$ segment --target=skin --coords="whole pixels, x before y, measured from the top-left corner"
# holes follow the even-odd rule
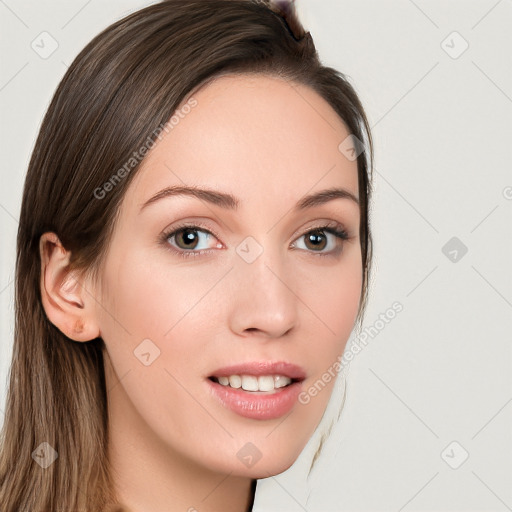
[[[358,204],[348,199],[336,199],[295,214],[291,208],[305,195],[332,187],[342,187],[358,197],[357,162],[348,160],[337,147],[349,134],[345,125],[326,101],[310,88],[271,76],[228,75],[219,78],[193,94],[198,104],[150,150],[126,192],[109,249],[97,282],[87,275],[66,274],[67,252],[50,232],[41,238],[43,304],[50,320],[73,340],[86,342],[100,335],[106,343],[105,364],[108,394],[111,444],[109,453],[118,497],[135,512],[187,510],[238,512],[251,508],[253,480],[281,473],[294,463],[322,418],[334,385],[334,379],[306,405],[297,403],[286,419],[262,420],[243,418],[223,406],[209,394],[206,378],[217,368],[248,361],[287,361],[301,366],[307,374],[301,389],[309,389],[343,352],[356,317],[362,287]],[[177,196],[161,199],[140,210],[143,203],[159,191],[172,185],[196,185],[234,194],[241,204],[234,212],[192,197]],[[177,252],[189,251],[180,239],[157,241],[165,230],[177,225],[178,221],[200,222],[195,251],[211,250],[196,257],[180,258]],[[344,225],[350,237],[346,242],[324,231],[325,242],[315,249],[304,235],[327,222],[336,221]],[[264,248],[262,254],[249,264],[237,254],[236,247],[250,235]],[[159,348],[161,354],[147,367],[133,353],[145,338]],[[261,460],[246,468],[236,454],[249,441],[261,452]],[[336,247],[343,247],[338,255],[321,257]],[[219,234],[208,238],[203,229]]]

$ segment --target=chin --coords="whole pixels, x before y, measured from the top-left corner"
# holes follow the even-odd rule
[[[297,440],[292,444],[287,445],[283,442],[276,443],[270,442],[268,438],[259,442],[257,440],[253,441],[240,442],[240,437],[234,442],[237,446],[235,452],[235,457],[229,456],[223,459],[219,468],[219,461],[212,461],[212,465],[216,466],[217,471],[229,473],[235,476],[246,477],[257,479],[267,478],[284,472],[292,466],[301,454],[307,440],[303,444],[297,445]],[[293,439],[294,433],[290,433],[289,439]],[[232,449],[227,451],[232,453]]]

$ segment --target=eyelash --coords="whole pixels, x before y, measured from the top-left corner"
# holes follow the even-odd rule
[[[221,238],[212,230],[208,229],[200,223],[184,223],[177,226],[173,226],[170,230],[163,232],[159,240],[167,249],[182,258],[193,258],[201,255],[205,253],[209,253],[213,250],[193,250],[187,251],[175,248],[169,245],[169,240],[180,232],[185,229],[190,229],[203,232],[211,235],[218,239]],[[336,222],[316,227],[311,228],[298,237],[299,239],[313,232],[322,232],[329,233],[335,236],[338,240],[347,241],[352,239],[342,225]],[[307,251],[316,256],[325,257],[336,257],[341,250],[335,249],[328,252],[323,252]]]

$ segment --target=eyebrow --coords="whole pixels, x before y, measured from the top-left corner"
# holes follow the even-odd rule
[[[230,210],[237,210],[240,205],[240,201],[234,196],[228,193],[203,188],[186,186],[171,186],[161,190],[154,195],[143,204],[140,210],[141,211],[148,206],[164,198],[179,196],[187,196],[194,197],[208,202],[219,207]],[[324,204],[335,199],[347,199],[359,205],[359,201],[356,196],[346,189],[333,187],[328,189],[323,190],[305,196],[298,201],[294,207],[294,211],[299,211]]]

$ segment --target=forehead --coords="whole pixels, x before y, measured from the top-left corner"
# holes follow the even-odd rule
[[[280,205],[284,201],[294,202],[308,192],[333,186],[342,186],[358,197],[357,162],[349,160],[337,147],[349,134],[346,125],[327,102],[309,87],[280,78],[263,75],[228,75],[219,77],[193,93],[193,107],[183,109],[184,101],[169,125],[169,130],[147,154],[129,190],[133,206],[140,206],[149,196],[170,185],[196,185],[226,191],[243,199],[253,197],[275,199]]]

